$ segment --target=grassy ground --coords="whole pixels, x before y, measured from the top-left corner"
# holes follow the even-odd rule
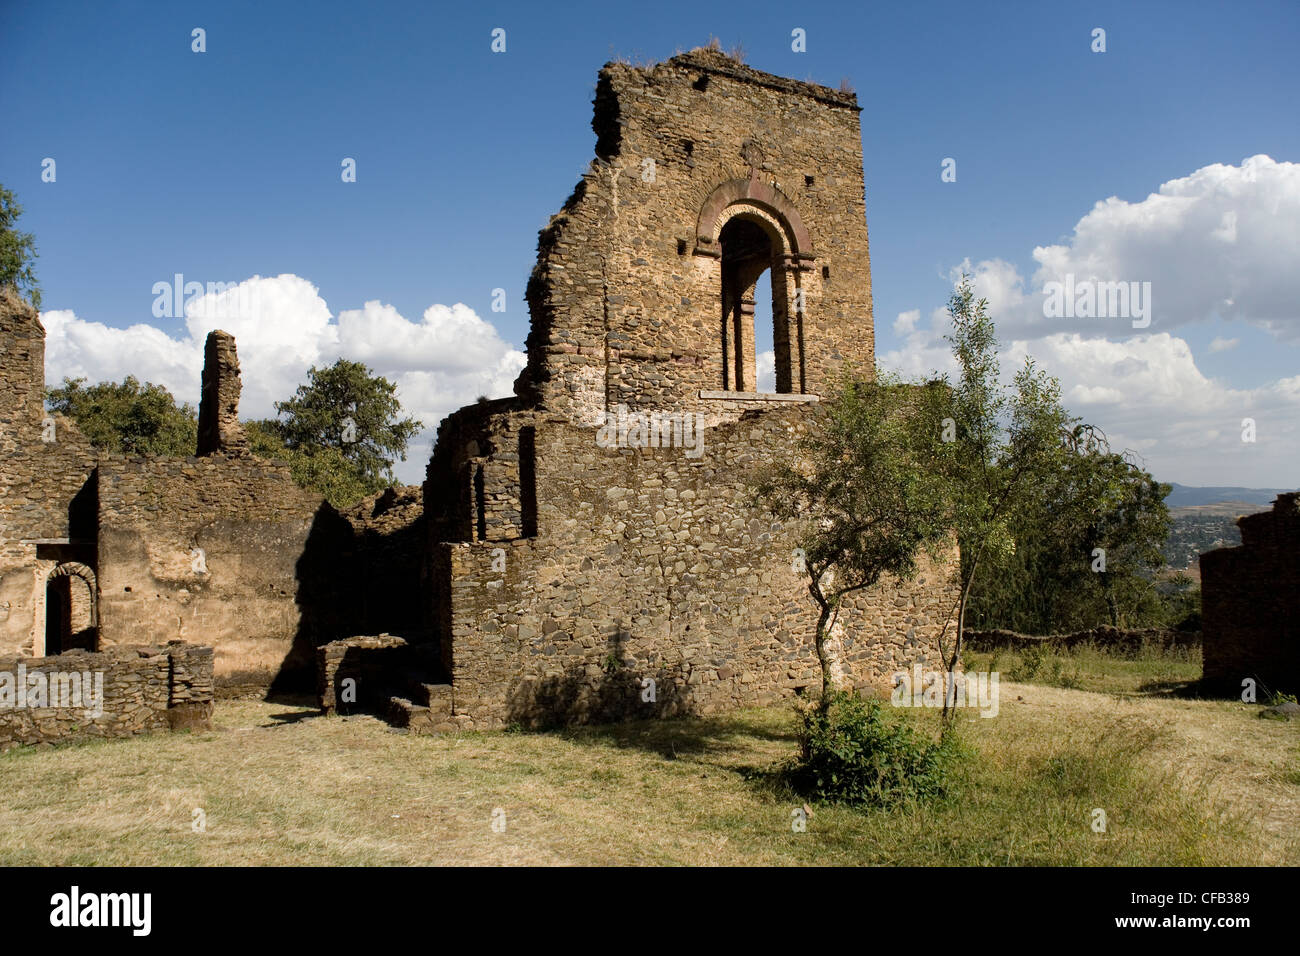
[[[9,864],[1115,864],[1300,864],[1300,724],[1258,720],[1247,705],[1166,697],[1131,697],[1003,681],[998,718],[963,714],[961,728],[971,755],[961,767],[958,796],[927,806],[866,813],[817,805],[804,833],[793,832],[791,812],[804,801],[783,790],[770,770],[794,752],[792,713],[788,705],[716,718],[652,721],[548,734],[487,733],[440,737],[407,737],[370,717],[321,718],[312,709],[246,700],[219,702],[213,731],[10,752],[0,757],[0,863]],[[905,710],[901,717],[933,729],[934,712]],[[1106,833],[1093,832],[1094,809],[1106,811]],[[205,833],[192,829],[196,807],[206,814]],[[504,811],[504,832],[492,830],[497,809]]]
[[[1149,644],[1132,655],[1119,655],[1091,645],[1084,645],[1073,649],[1030,651],[1002,651],[962,654],[968,669],[999,671],[1004,679],[1123,695],[1171,695],[1185,693],[1201,677],[1202,659],[1200,646],[1164,649]]]

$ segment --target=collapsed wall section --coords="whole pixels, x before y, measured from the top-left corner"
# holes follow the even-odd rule
[[[49,657],[0,657],[0,749],[16,744],[48,744],[89,737],[122,737],[168,729],[210,729],[213,704],[213,649],[179,642],[160,647],[123,646],[102,652],[78,652]]]

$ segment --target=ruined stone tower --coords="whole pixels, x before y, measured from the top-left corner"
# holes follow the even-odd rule
[[[695,50],[648,69],[610,63],[600,72],[595,101],[596,158],[563,208],[540,234],[538,260],[526,292],[533,322],[515,397],[467,406],[441,423],[425,486],[434,626],[446,683],[424,711],[400,700],[408,719],[447,728],[708,710],[778,699],[817,682],[812,605],[792,551],[793,532],[753,506],[749,487],[756,468],[794,453],[813,406],[847,365],[873,375],[873,326],[859,118],[855,95],[755,71],[714,50]],[[884,686],[893,670],[934,660],[934,638],[952,606],[951,566],[928,567],[914,582],[885,581],[844,608],[834,650],[838,671],[850,685]],[[754,296],[758,278],[769,270],[776,392],[758,392]]]
[[[527,290],[533,325],[527,344],[529,364],[516,389],[528,400],[579,423],[597,422],[609,406],[668,408],[747,398],[755,393],[754,289],[759,276],[769,269],[777,394],[815,396],[847,361],[870,373],[874,363],[871,290],[858,105],[853,94],[757,72],[714,50],[697,50],[648,70],[612,63],[600,72],[595,102],[596,162],[540,237],[538,262]]]
[[[241,388],[240,372],[234,336],[222,330],[213,330],[207,337],[205,344],[205,359],[202,373],[197,455],[201,457],[214,454],[242,454],[248,452],[248,444],[238,417]]]

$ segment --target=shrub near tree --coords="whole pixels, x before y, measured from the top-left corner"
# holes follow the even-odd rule
[[[942,385],[909,386],[887,376],[869,382],[848,375],[818,413],[794,460],[772,466],[758,479],[754,495],[777,517],[802,525],[793,562],[803,573],[818,616],[814,636],[822,679],[820,699],[799,714],[799,754],[781,774],[796,791],[810,798],[863,806],[879,806],[941,794],[955,743],[952,734],[936,745],[888,714],[882,705],[836,688],[827,644],[845,600],[889,574],[904,579],[914,577],[924,552],[938,557],[952,542],[939,423],[949,407]]]
[[[954,535],[960,548],[956,601],[936,640],[944,679],[942,743],[952,739],[955,723],[953,678],[961,660],[963,632],[976,582],[1017,552],[1017,535],[1031,515],[1047,515],[1052,494],[1073,515],[1092,516],[1081,535],[1084,542],[1125,542],[1123,509],[1135,485],[1109,454],[1088,458],[1097,448],[1079,448],[1096,432],[1069,415],[1061,403],[1059,382],[1027,358],[1008,386],[1001,381],[997,340],[985,299],[976,300],[969,276],[963,276],[948,304],[953,329],[947,337],[958,369],[957,376],[910,388],[887,378],[875,383],[848,379],[819,413],[796,461],[771,467],[758,480],[754,493],[778,517],[800,523],[800,551],[817,615],[815,646],[822,672],[822,695],[816,707],[802,718],[801,755],[788,777],[813,795],[869,802],[896,791],[898,778],[940,772],[929,744],[904,734],[872,706],[851,705],[835,687],[825,644],[847,594],[875,584],[884,573],[909,578],[922,551],[938,552]]]

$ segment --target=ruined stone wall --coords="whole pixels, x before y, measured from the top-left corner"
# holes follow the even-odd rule
[[[213,704],[213,649],[176,642],[167,646],[120,646],[104,652],[76,652],[49,657],[0,657],[0,748],[21,744],[52,743],[87,737],[121,737],[169,729],[210,729]]]
[[[43,642],[43,609],[45,578],[63,560],[86,560],[92,550],[95,531],[94,481],[95,455],[88,442],[71,421],[60,415],[44,415],[44,332],[35,309],[8,290],[0,290],[0,653],[40,653]]]
[[[596,162],[539,238],[539,259],[527,290],[533,325],[527,344],[529,364],[516,386],[520,395],[574,422],[595,423],[607,408],[623,403],[632,408],[701,408],[701,391],[738,388],[734,373],[728,382],[727,363],[735,348],[723,319],[723,226],[739,216],[771,243],[775,335],[792,343],[793,380],[777,390],[816,394],[824,390],[847,361],[868,375],[874,373],[870,275],[858,107],[853,94],[760,73],[714,51],[696,50],[648,69],[610,63],[600,73],[595,103]],[[740,343],[749,367],[742,390],[753,392],[753,340]]]
[[[1300,693],[1300,493],[1279,495],[1272,510],[1239,518],[1242,546],[1217,550],[1200,555],[1204,681],[1207,689],[1236,696],[1242,693],[1244,678],[1254,678],[1260,700],[1266,692]]]
[[[817,616],[802,573],[794,571],[793,529],[776,522],[750,499],[753,468],[793,454],[819,394],[828,393],[845,366],[874,375],[870,272],[858,107],[854,95],[757,72],[716,51],[696,50],[649,69],[609,63],[600,73],[595,102],[596,161],[540,237],[538,259],[527,292],[532,321],[527,366],[516,383],[517,398],[466,407],[443,422],[424,486],[434,584],[431,608],[452,693],[452,724],[477,727],[717,710],[778,699],[821,683],[813,642]],[[955,606],[955,547],[909,582],[889,580],[847,602],[832,645],[840,683],[886,690],[894,670],[936,665],[935,638]],[[684,447],[602,448],[597,430],[623,411],[689,412],[705,427],[705,449],[697,458]],[[756,395],[755,282],[770,271],[777,394]],[[655,701],[643,700],[646,679],[655,681]]]
[[[319,497],[296,486],[286,466],[255,458],[108,459],[101,464],[98,557],[100,594],[100,637],[102,647],[125,642],[197,638],[216,647],[215,671],[219,682],[266,686],[285,668],[300,671],[310,685],[316,644],[338,635],[329,632],[329,616],[337,581],[332,562],[339,540],[338,518]]]
[[[592,430],[549,419],[536,423],[538,535],[514,540],[450,543],[439,546],[448,583],[446,662],[453,681],[453,718],[459,726],[490,727],[513,721],[536,722],[711,711],[775,700],[807,687],[819,688],[820,676],[812,639],[817,617],[803,576],[794,572],[791,533],[748,504],[751,470],[767,461],[771,449],[791,446],[806,423],[798,406],[751,415],[708,431],[703,456],[689,459],[681,449],[601,449]],[[856,687],[886,688],[893,670],[936,663],[932,642],[953,603],[952,567],[927,567],[914,582],[886,581],[846,609],[834,651],[845,682]],[[641,701],[642,680],[656,681],[656,702]]]

